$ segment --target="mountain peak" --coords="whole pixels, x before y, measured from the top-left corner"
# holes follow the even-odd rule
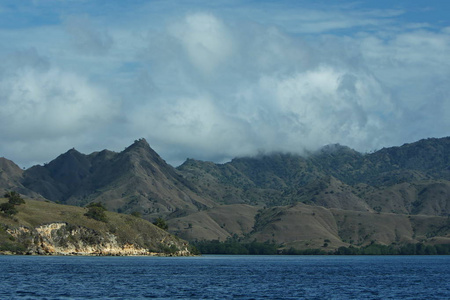
[[[319,153],[324,154],[332,154],[343,153],[356,154],[360,154],[360,153],[353,149],[347,146],[344,146],[338,143],[336,144],[329,144],[322,147],[319,151]]]
[[[141,138],[139,139],[134,141],[133,145],[146,146],[150,147],[149,146],[149,145],[145,138]]]
[[[148,143],[145,138],[141,138],[136,140],[135,140],[133,144],[126,148],[125,151],[127,151],[135,149],[141,149],[150,150],[151,148],[149,144]]]
[[[74,148],[72,148],[70,149],[63,154],[64,155],[70,155],[74,156],[74,155],[76,156],[81,155],[83,154]]]
[[[57,169],[61,168],[62,165],[69,165],[72,167],[86,160],[86,155],[85,155],[78,151],[74,148],[73,148],[60,155],[55,159],[51,161],[48,165],[51,169]]]
[[[135,140],[133,144],[126,148],[121,154],[130,157],[132,157],[134,161],[146,160],[150,160],[156,163],[164,165],[167,163],[159,156],[159,154],[152,149],[148,143],[144,138],[140,138],[142,139]]]

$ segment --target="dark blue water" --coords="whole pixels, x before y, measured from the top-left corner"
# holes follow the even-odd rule
[[[0,299],[450,299],[450,256],[266,256],[214,256],[169,258],[153,257],[48,257],[26,256],[0,256]]]

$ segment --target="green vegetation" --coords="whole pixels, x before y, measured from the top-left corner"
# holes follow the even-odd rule
[[[201,254],[247,255],[274,255],[278,254],[285,255],[450,255],[450,244],[430,245],[426,245],[421,243],[415,244],[393,245],[382,245],[374,243],[360,248],[352,246],[346,247],[341,247],[333,251],[326,251],[323,249],[303,249],[301,250],[293,248],[279,250],[279,245],[272,242],[266,242],[262,243],[254,241],[252,242],[241,242],[238,238],[234,237],[222,242],[218,240],[194,242],[190,244]]]
[[[18,244],[9,242],[1,242],[0,245],[0,251],[3,252],[20,253],[24,253],[26,249],[23,245]]]
[[[253,255],[274,255],[278,253],[278,245],[272,242],[265,242],[263,243],[254,241],[246,243],[247,242],[241,242],[236,238],[228,238],[226,241],[222,242],[218,240],[206,241],[200,241],[191,243],[200,253],[205,254],[230,254]]]
[[[141,213],[137,211],[134,211],[130,214],[133,216],[138,218],[142,218],[142,214]]]
[[[94,202],[87,205],[88,210],[85,214],[83,214],[89,218],[99,221],[107,223],[109,221],[108,220],[105,213],[106,209],[101,202]]]
[[[427,245],[420,243],[415,244],[395,245],[382,245],[373,243],[367,246],[359,248],[353,247],[341,247],[337,249],[337,250],[329,254],[342,255],[450,255],[450,244],[432,245]]]
[[[5,214],[9,216],[10,216],[14,215],[18,213],[18,211],[15,206],[15,205],[8,202],[0,204],[0,211],[1,211]]]
[[[14,205],[18,205],[25,204],[25,203],[24,199],[20,196],[20,194],[14,191],[10,191],[5,194],[4,197],[9,199],[9,201],[8,202]]]
[[[178,247],[174,245],[162,245],[158,248],[158,252],[165,253],[165,254],[169,254],[173,255],[174,254],[178,251],[179,251]]]
[[[393,245],[382,245],[373,243],[371,244],[360,248],[352,246],[346,247],[340,247],[336,250],[327,252],[320,249],[314,249],[298,250],[291,248],[282,252],[282,254],[289,255],[450,255],[450,244],[427,245],[420,243],[415,244]]]
[[[283,251],[279,254],[288,255],[325,255],[330,253],[320,249],[306,249],[300,250],[292,248],[290,248],[288,249]]]
[[[5,194],[4,197],[9,199],[8,202],[0,204],[0,211],[9,216],[10,216],[14,215],[18,213],[18,211],[15,207],[22,204],[26,204],[23,198],[21,198],[20,194],[14,191],[10,191]]]
[[[160,218],[157,218],[155,222],[153,224],[160,228],[164,230],[168,230],[168,226],[165,220],[159,217]]]
[[[7,227],[2,224],[0,224],[0,252],[22,253],[25,251],[25,247],[18,241],[13,237],[6,232]]]

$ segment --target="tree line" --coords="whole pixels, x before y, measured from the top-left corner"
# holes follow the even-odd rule
[[[335,250],[333,254],[340,255],[450,255],[450,244],[426,245],[422,243],[413,244],[395,245],[382,245],[373,243],[364,247],[359,248],[351,246],[349,247],[341,247]]]
[[[234,238],[229,238],[225,241],[214,240],[208,241],[203,241],[191,242],[190,244],[196,248],[200,254],[217,254],[240,255],[274,255],[278,253],[278,245],[273,242],[263,242],[263,243],[255,241],[249,242],[241,242]]]
[[[281,246],[272,241],[262,242],[253,241],[251,242],[243,242],[236,238],[229,238],[224,241],[215,240],[190,242],[190,244],[197,249],[199,253],[204,254],[242,255],[320,255],[450,255],[450,244],[425,245],[424,243],[396,245],[384,245],[373,243],[363,247],[356,247],[352,246],[346,247],[342,246],[334,250],[326,251],[323,249],[303,249],[299,250],[294,248],[282,249]]]

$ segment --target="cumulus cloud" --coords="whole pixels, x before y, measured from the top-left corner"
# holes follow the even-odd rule
[[[6,58],[0,64],[1,127],[7,129],[0,134],[3,139],[8,138],[10,146],[0,146],[1,155],[6,155],[28,146],[40,153],[34,160],[43,159],[46,149],[62,151],[75,146],[90,151],[106,148],[121,150],[136,138],[143,137],[170,163],[177,165],[187,157],[222,162],[237,156],[274,151],[302,152],[315,149],[329,143],[341,143],[364,152],[428,137],[448,135],[450,91],[447,81],[450,76],[450,29],[431,23],[406,22],[402,19],[407,12],[404,8],[388,9],[362,9],[353,2],[343,6],[295,5],[287,2],[253,5],[249,2],[218,2],[214,5],[197,2],[184,5],[169,1],[133,5],[135,10],[109,16],[107,10],[101,14],[74,14],[63,19],[63,24],[12,32],[0,30],[0,39],[13,41],[16,46],[0,47],[0,55]],[[45,160],[55,157],[49,154]]]
[[[46,59],[39,56],[34,49],[10,55],[6,60],[10,62],[0,71],[0,116],[1,138],[10,151],[14,151],[14,145],[18,146],[23,153],[14,155],[26,156],[35,151],[36,144],[46,141],[48,147],[63,140],[70,141],[70,137],[85,136],[107,123],[117,114],[119,106],[112,99],[104,89],[91,84],[82,76],[53,67]],[[29,149],[24,149],[27,144]]]
[[[319,66],[318,68],[293,74],[284,78],[271,76],[262,78],[250,94],[253,97],[271,104],[263,106],[265,110],[260,110],[249,123],[254,124],[255,132],[259,128],[264,128],[260,134],[260,140],[268,143],[265,148],[273,148],[286,151],[300,151],[306,148],[310,150],[332,142],[341,142],[355,146],[363,144],[367,146],[373,146],[372,136],[368,137],[367,132],[373,133],[382,130],[375,112],[381,106],[385,107],[386,112],[389,108],[389,95],[383,94],[380,85],[369,74],[354,74],[328,66]],[[266,135],[267,131],[271,133],[268,140]],[[247,113],[240,113],[244,118]]]
[[[226,60],[233,53],[233,40],[228,30],[221,20],[210,14],[200,13],[187,15],[183,21],[173,24],[169,30],[170,34],[180,41],[184,50],[185,50],[190,61],[196,68],[206,73],[210,73],[214,71],[218,65]]]
[[[278,27],[249,24],[245,27],[238,27],[228,24],[216,16],[196,14],[185,18],[185,20],[207,19],[219,24],[222,32],[227,32],[223,41],[229,41],[230,45],[220,57],[221,68],[219,72],[209,74],[208,81],[196,78],[191,69],[182,63],[176,65],[174,77],[178,79],[166,94],[163,89],[161,98],[149,99],[151,105],[146,108],[140,107],[140,114],[146,114],[148,119],[141,118],[134,124],[142,129],[154,119],[162,130],[158,133],[151,132],[145,133],[152,139],[164,142],[163,152],[172,147],[182,147],[187,155],[201,153],[204,157],[211,153],[219,153],[228,158],[238,155],[250,155],[262,150],[298,152],[315,149],[328,143],[343,143],[364,152],[389,145],[412,141],[427,135],[433,126],[423,129],[412,121],[422,119],[431,120],[436,110],[428,105],[431,99],[419,91],[432,91],[437,79],[448,72],[447,62],[440,66],[434,65],[439,61],[444,61],[448,54],[443,50],[450,48],[443,33],[429,34],[420,30],[402,34],[391,32],[388,37],[372,33],[354,37],[321,36],[320,39],[309,40],[297,35],[291,35]],[[212,70],[199,62],[201,58],[210,63],[208,55],[204,55],[204,49],[191,46],[201,44],[199,34],[206,39],[211,32],[204,34],[185,22],[183,28],[183,37],[188,37],[189,43],[183,43],[179,55],[185,50],[193,56],[198,55],[198,61],[192,57],[188,58],[199,71]],[[431,97],[437,102],[448,103],[442,96]],[[426,53],[434,53],[433,58],[427,60]],[[173,34],[173,27],[169,27],[168,34]],[[172,99],[163,99],[171,92]],[[441,86],[440,93],[448,88]],[[156,111],[155,107],[165,107]],[[156,72],[153,76],[163,75]],[[234,52],[227,49],[239,49]],[[405,78],[412,80],[409,84]]]

